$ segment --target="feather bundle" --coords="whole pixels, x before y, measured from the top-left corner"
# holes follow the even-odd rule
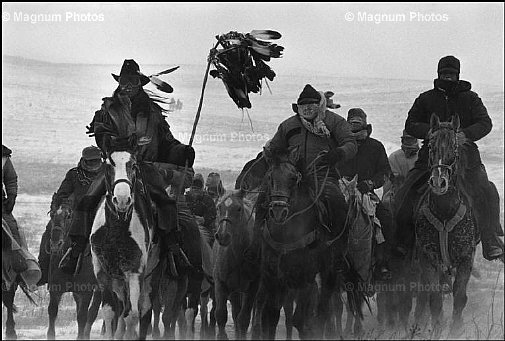
[[[275,78],[276,74],[266,63],[272,58],[281,58],[284,47],[278,45],[264,40],[280,39],[281,34],[275,31],[269,30],[254,30],[249,33],[244,34],[233,31],[216,37],[218,44],[223,48],[211,50],[210,59],[215,68],[209,72],[211,76],[222,80],[229,95],[240,109],[245,108],[251,108],[251,103],[249,99],[249,93],[257,93],[261,91],[262,85],[262,80],[265,78],[271,81]]]

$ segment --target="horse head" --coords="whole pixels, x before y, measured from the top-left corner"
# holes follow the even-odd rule
[[[350,203],[359,194],[359,190],[357,188],[357,180],[358,176],[357,174],[351,179],[347,177],[343,177],[339,179],[338,184],[341,191],[344,196],[346,203]]]
[[[429,185],[432,191],[436,195],[443,195],[447,193],[449,189],[455,185],[455,181],[459,159],[459,154],[457,136],[460,126],[460,120],[458,115],[453,116],[449,122],[440,122],[439,118],[436,114],[432,114],[430,121],[429,144],[429,164],[431,175],[429,181]]]
[[[269,170],[266,175],[267,179],[268,192],[270,201],[269,208],[269,218],[273,220],[276,224],[281,224],[285,223],[290,211],[291,199],[294,193],[301,183],[302,179],[302,175],[297,166],[299,155],[295,150],[291,152],[282,152],[274,153],[266,159],[269,164]]]
[[[60,205],[54,213],[51,218],[50,246],[50,252],[51,254],[63,252],[63,246],[67,237],[69,230],[70,223],[72,218],[72,210],[70,202],[64,200]]]
[[[218,224],[217,231],[215,234],[215,238],[219,245],[224,247],[228,246],[232,243],[239,243],[242,241],[246,241],[250,233],[248,227],[251,221],[252,205],[248,200],[244,198],[245,192],[241,190],[226,195],[217,203],[217,218]]]
[[[118,217],[122,217],[124,221],[127,219],[132,211],[134,203],[134,186],[136,182],[137,172],[137,161],[134,153],[127,151],[116,151],[108,154],[105,166],[105,179],[107,190],[107,204]]]

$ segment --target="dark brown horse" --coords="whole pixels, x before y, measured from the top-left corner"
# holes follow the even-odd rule
[[[49,272],[48,279],[48,288],[50,299],[48,307],[49,325],[47,333],[47,339],[55,339],[55,324],[62,295],[67,292],[72,292],[76,305],[78,328],[78,332],[77,339],[90,338],[90,330],[98,311],[101,297],[98,292],[93,303],[90,307],[94,292],[97,288],[97,283],[94,274],[89,249],[85,253],[80,271],[74,276],[63,273],[58,267],[59,262],[70,245],[70,239],[68,236],[69,229],[72,218],[72,214],[71,203],[64,201],[53,215],[49,224],[51,228],[49,242],[44,249],[50,256]]]
[[[236,337],[244,339],[250,322],[252,308],[259,284],[259,274],[252,274],[247,267],[244,256],[244,251],[250,247],[253,236],[254,217],[252,211],[253,206],[251,202],[244,198],[245,191],[238,191],[226,195],[220,200],[217,206],[217,222],[218,226],[213,247],[213,258],[215,263],[213,276],[215,293],[216,307],[215,315],[219,330],[217,335],[219,339],[227,339],[225,328],[227,317],[227,300],[230,299],[232,306],[232,314],[235,324]]]
[[[440,122],[438,116],[433,114],[430,121],[429,152],[429,160],[430,172],[429,189],[421,199],[417,207],[415,219],[417,248],[421,269],[421,285],[417,300],[429,302],[433,329],[436,337],[440,335],[442,316],[442,287],[440,281],[441,273],[456,273],[453,288],[454,303],[452,316],[451,335],[455,335],[460,332],[463,326],[462,312],[467,302],[466,289],[471,272],[474,258],[476,245],[479,237],[475,224],[471,206],[467,202],[463,189],[466,166],[466,147],[457,140],[457,133],[460,127],[459,116],[455,116],[448,122]]]
[[[332,231],[339,231],[337,236],[328,233],[320,222],[317,201],[326,180],[322,181],[312,194],[311,187],[316,174],[306,171],[304,175],[300,172],[296,153],[274,155],[269,161],[269,169],[267,173],[267,195],[269,199],[269,212],[266,223],[262,228],[261,285],[265,299],[262,315],[262,338],[274,339],[279,317],[281,305],[289,289],[296,291],[296,308],[293,318],[293,324],[298,331],[300,338],[321,337],[326,323],[330,316],[329,303],[331,295],[338,285],[336,273],[336,258],[342,255],[342,242],[347,238],[340,238],[345,230],[343,217],[341,226],[334,226]],[[314,279],[319,272],[321,276],[321,289],[319,293]],[[344,207],[336,207],[333,209],[346,211]],[[354,305],[355,310],[360,310],[360,305]]]

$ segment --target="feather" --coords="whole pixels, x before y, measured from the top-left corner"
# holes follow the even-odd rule
[[[153,83],[156,87],[157,89],[163,92],[170,93],[174,92],[173,91],[173,88],[167,83],[163,81],[159,78],[155,76],[150,76],[149,78],[152,84]]]
[[[151,75],[151,77],[154,76],[156,77],[162,75],[170,73],[178,69],[181,66],[177,66],[172,68],[171,68],[161,72]]]
[[[250,33],[250,35],[257,39],[270,40],[278,39],[281,38],[282,35],[278,32],[271,30],[252,30]]]

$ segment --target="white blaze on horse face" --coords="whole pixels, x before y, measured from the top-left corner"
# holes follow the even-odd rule
[[[130,187],[127,182],[122,182],[117,184],[114,188],[113,199],[114,204],[117,206],[118,210],[125,210],[131,205],[132,201],[132,196]],[[127,170],[127,164],[131,159],[130,153],[126,152],[116,152],[111,155],[116,165],[115,168],[115,182],[122,179],[129,180]]]

